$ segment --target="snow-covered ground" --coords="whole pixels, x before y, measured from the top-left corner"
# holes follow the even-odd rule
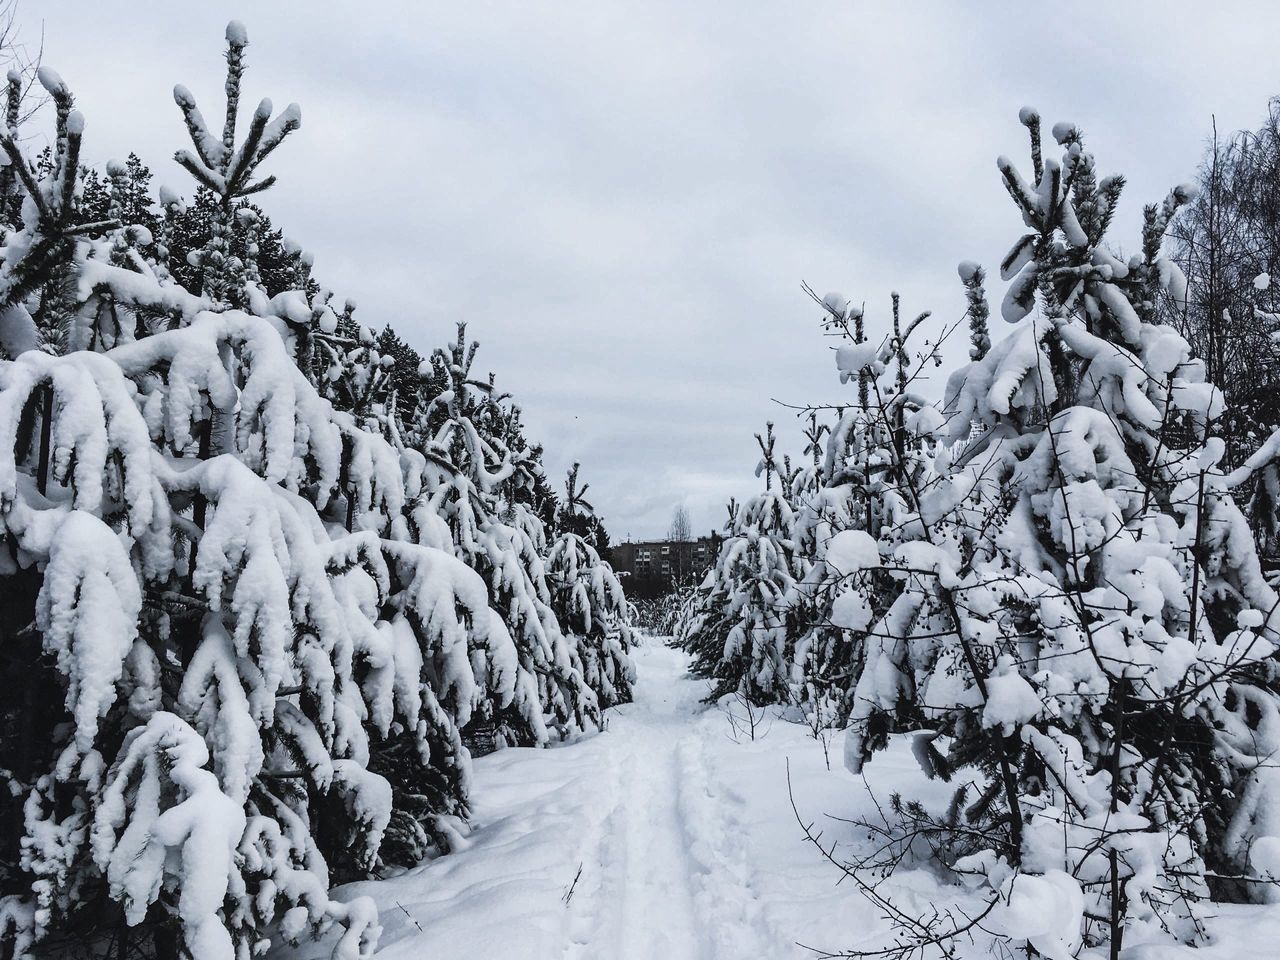
[[[510,749],[476,760],[473,790],[475,827],[467,847],[393,879],[348,885],[335,894],[340,899],[364,893],[377,900],[385,930],[379,956],[391,960],[479,960],[509,956],[529,960],[701,960],[815,957],[813,948],[833,952],[882,945],[887,925],[870,903],[805,841],[790,806],[793,794],[801,813],[846,848],[866,841],[845,819],[871,814],[895,789],[930,794],[908,751],[895,745],[869,765],[865,782],[842,767],[837,736],[828,769],[823,748],[803,725],[767,719],[752,741],[740,722],[737,734],[723,708],[703,706],[704,683],[688,678],[684,653],[653,643],[636,651],[639,679],[634,703],[612,710],[606,732],[552,750]],[[1276,956],[1280,937],[1280,908],[1227,907],[1209,925],[1221,941],[1201,950],[1164,947],[1125,952],[1143,958],[1194,957],[1198,960]],[[957,888],[941,886],[926,870],[895,876],[894,896],[901,905],[924,912],[955,900]],[[990,957],[989,944],[977,942],[961,954]]]

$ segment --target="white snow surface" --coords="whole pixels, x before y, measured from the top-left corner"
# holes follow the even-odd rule
[[[849,880],[806,843],[791,808],[787,773],[801,815],[844,851],[866,843],[866,834],[843,820],[872,816],[896,789],[931,804],[944,803],[954,785],[924,780],[905,737],[896,741],[855,777],[840,763],[840,734],[830,747],[831,765],[808,729],[771,708],[756,738],[734,736],[725,710],[743,711],[739,704],[702,705],[706,683],[689,678],[685,653],[653,640],[635,651],[638,676],[634,703],[611,709],[606,731],[554,749],[509,748],[474,761],[474,829],[454,852],[395,877],[346,885],[331,894],[340,902],[367,895],[377,903],[384,931],[377,956],[386,960],[457,960],[509,956],[530,960],[725,960],[729,958],[812,958],[812,948],[834,952],[884,946],[890,933],[886,922]],[[1125,956],[1142,960],[1232,960],[1271,957],[1280,935],[1280,906],[1205,905],[1211,942],[1200,949],[1127,943]],[[898,903],[924,913],[950,905],[971,906],[973,895],[922,870],[904,870],[888,882]],[[1018,927],[1028,897],[1048,907],[1031,883],[991,928]],[[975,960],[1001,948],[982,938],[957,944],[957,957]],[[325,955],[313,942],[297,949],[298,959]]]

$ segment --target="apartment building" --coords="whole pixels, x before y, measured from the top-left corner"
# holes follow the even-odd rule
[[[613,569],[622,579],[629,596],[640,598],[656,596],[670,592],[673,586],[701,578],[714,561],[721,538],[713,534],[688,541],[657,540],[653,541],[626,541],[611,545]]]

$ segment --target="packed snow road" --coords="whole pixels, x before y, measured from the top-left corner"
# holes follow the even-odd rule
[[[705,707],[705,683],[688,678],[685,654],[654,642],[637,650],[636,702],[610,711],[606,731],[551,750],[509,749],[476,760],[472,790],[475,828],[462,848],[398,877],[349,885],[334,892],[340,900],[362,893],[376,899],[384,928],[378,958],[389,960],[764,960],[815,957],[813,948],[833,952],[884,945],[887,923],[804,838],[791,809],[791,792],[804,816],[844,850],[864,840],[845,819],[872,814],[896,790],[936,803],[950,787],[924,781],[905,745],[895,744],[868,768],[869,781],[849,774],[841,765],[839,735],[825,749],[806,727],[770,713],[758,717],[754,740],[741,706]],[[1273,956],[1260,945],[1280,939],[1280,916],[1272,908],[1249,908],[1248,927],[1276,936],[1245,937],[1242,917],[1227,907],[1217,944],[1207,950],[1167,949],[1134,957],[1193,957],[1197,960]],[[904,871],[892,880],[895,900],[922,913],[964,894],[926,870]],[[965,959],[990,956],[990,943],[957,945]],[[298,955],[307,958],[327,955],[313,944]]]

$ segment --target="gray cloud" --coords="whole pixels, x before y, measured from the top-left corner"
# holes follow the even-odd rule
[[[872,325],[885,323],[890,289],[902,291],[905,309],[955,319],[964,309],[953,266],[962,258],[994,262],[1021,227],[994,174],[995,155],[1023,156],[1024,134],[1015,117],[1023,102],[1084,126],[1105,170],[1127,173],[1130,185],[1115,237],[1132,248],[1141,207],[1192,174],[1214,112],[1223,131],[1255,123],[1275,89],[1271,43],[1278,16],[1264,3],[1221,12],[1187,4],[1131,4],[1089,17],[1007,12],[993,4],[743,3],[271,3],[235,11],[221,4],[27,2],[20,11],[29,40],[46,27],[46,60],[72,84],[88,120],[87,153],[95,162],[137,151],[164,181],[187,190],[185,175],[168,159],[184,135],[169,90],[182,81],[210,108],[219,101],[221,28],[230,14],[245,18],[252,39],[247,95],[303,104],[304,127],[272,161],[282,183],[263,199],[271,216],[316,254],[318,277],[358,303],[366,324],[390,322],[421,350],[445,342],[460,318],[482,342],[481,359],[523,403],[532,432],[546,443],[553,476],[578,458],[612,531],[639,537],[663,533],[676,503],[687,503],[698,529],[720,524],[724,500],[755,490],[753,432],[774,417],[792,454],[801,449],[790,415],[769,399],[835,401],[843,396],[801,280],[866,301]]]

